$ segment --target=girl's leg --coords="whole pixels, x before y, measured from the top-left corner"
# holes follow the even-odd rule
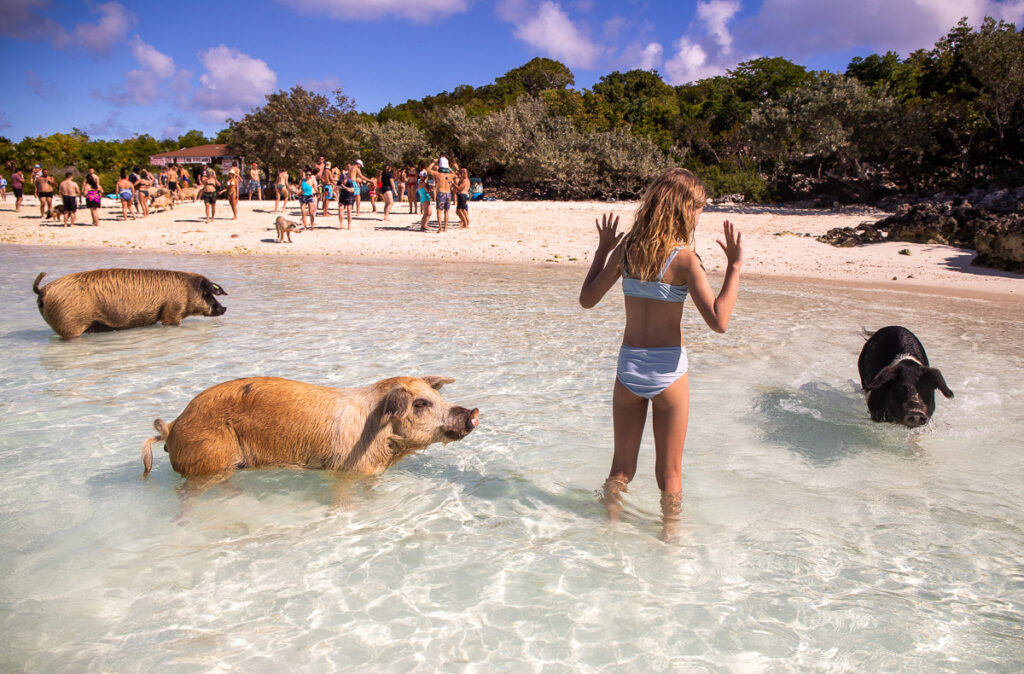
[[[421,206],[422,208],[421,231],[427,231],[427,223],[429,219],[430,215],[430,207],[429,202],[423,202]]]
[[[653,399],[653,423],[656,451],[656,464],[655,471],[659,489],[664,492],[675,493],[681,492],[681,463],[688,423],[689,403],[689,390],[688,375],[683,375],[667,389]]]
[[[636,472],[638,455],[647,414],[648,400],[632,393],[616,378],[613,395],[614,452],[610,471],[602,492],[602,500],[606,507],[610,518],[617,521],[622,509],[621,502],[621,493],[633,478]]]
[[[306,206],[300,201],[300,208],[301,224],[304,230],[307,226],[306,217]]]
[[[656,463],[655,470],[657,482],[661,493],[661,504],[663,519],[663,535],[666,540],[674,537],[678,523],[681,506],[681,464],[688,424],[689,402],[689,388],[688,375],[684,375],[653,400],[653,424],[656,452]]]
[[[384,211],[383,220],[390,220],[389,215],[393,204],[393,200],[391,191],[384,192]]]

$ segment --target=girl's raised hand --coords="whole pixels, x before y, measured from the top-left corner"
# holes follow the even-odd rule
[[[733,224],[726,220],[723,225],[725,238],[725,242],[719,239],[717,242],[722,248],[726,255],[728,264],[735,266],[742,263],[741,233],[736,231]]]
[[[619,217],[610,213],[603,215],[600,224],[595,218],[595,223],[599,236],[599,240],[598,249],[607,251],[614,248],[623,235],[623,233],[616,233]]]

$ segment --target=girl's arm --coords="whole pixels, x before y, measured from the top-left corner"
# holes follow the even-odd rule
[[[708,326],[714,331],[720,333],[725,333],[736,301],[742,258],[741,233],[736,232],[731,222],[725,221],[723,227],[726,241],[717,240],[727,257],[727,267],[723,284],[716,299],[700,260],[692,251],[687,255],[680,255],[683,274],[689,288],[690,296]]]
[[[617,245],[623,234],[616,233],[619,217],[609,214],[602,217],[601,223],[595,223],[599,236],[599,242],[588,274],[583,283],[579,297],[580,304],[585,308],[591,308],[597,305],[618,278],[620,273],[621,250]]]

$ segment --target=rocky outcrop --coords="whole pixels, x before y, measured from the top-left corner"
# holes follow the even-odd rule
[[[1013,189],[1004,189],[985,193],[973,192],[965,196],[936,195],[930,199],[898,206],[894,214],[875,223],[863,223],[855,228],[835,228],[817,239],[838,246],[851,246],[882,241],[898,241],[945,244],[975,249],[979,253],[971,263],[1024,274],[1024,187]]]

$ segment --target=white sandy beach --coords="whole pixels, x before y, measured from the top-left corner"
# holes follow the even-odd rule
[[[67,229],[52,221],[41,221],[36,200],[28,196],[17,214],[10,193],[5,203],[0,203],[0,243],[72,247],[109,247],[168,252],[243,255],[329,255],[457,261],[588,265],[597,240],[593,221],[607,211],[621,216],[624,228],[629,226],[636,202],[475,202],[470,205],[472,222],[468,231],[453,228],[458,221],[452,210],[447,233],[418,232],[418,216],[408,214],[408,205],[397,205],[388,223],[364,203],[362,215],[353,218],[352,230],[340,230],[334,208],[328,218],[318,217],[316,230],[292,235],[293,243],[276,244],[274,202],[240,201],[238,220],[233,221],[227,201],[218,201],[216,221],[206,225],[202,203],[187,203],[143,219],[122,221],[118,204],[105,199],[98,227],[78,225]],[[813,238],[834,227],[852,226],[884,217],[884,213],[866,208],[831,211],[736,205],[707,207],[697,230],[697,248],[710,272],[721,270],[724,257],[715,242],[723,220],[731,220],[743,234],[745,257],[744,276],[787,277],[960,295],[1024,297],[1024,276],[969,265],[975,252],[954,247],[896,242],[838,249]],[[298,222],[298,203],[291,200],[286,216]],[[92,221],[87,210],[79,209],[79,223]]]

